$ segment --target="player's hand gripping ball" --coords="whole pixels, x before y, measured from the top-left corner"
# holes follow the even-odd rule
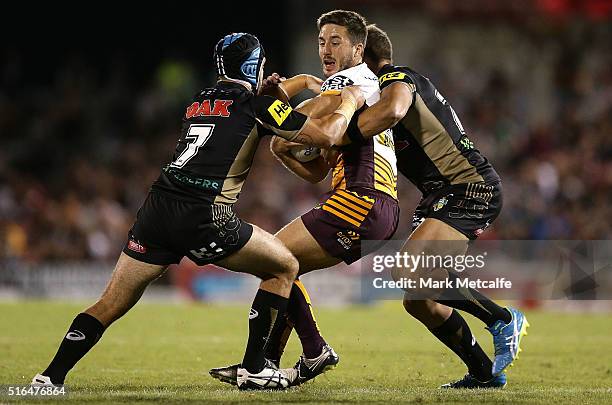
[[[290,150],[292,155],[300,162],[304,163],[309,162],[318,158],[321,154],[321,149],[317,147],[313,146],[301,145],[293,146]]]

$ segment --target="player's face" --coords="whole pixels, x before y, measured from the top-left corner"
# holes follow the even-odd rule
[[[319,35],[319,55],[322,63],[323,73],[325,77],[329,77],[337,72],[354,66],[361,63],[363,44],[352,45],[347,29],[348,28],[334,24],[325,24],[321,29]]]

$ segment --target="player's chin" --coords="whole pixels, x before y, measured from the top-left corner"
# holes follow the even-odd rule
[[[324,64],[323,67],[323,74],[325,77],[329,77],[338,72],[339,70],[338,65],[334,63],[332,64]]]

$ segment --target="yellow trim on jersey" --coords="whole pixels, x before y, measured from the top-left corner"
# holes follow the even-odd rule
[[[376,173],[375,176],[376,181],[375,185],[375,189],[381,191],[386,192],[384,193],[388,194],[394,198],[397,198],[397,192],[395,188],[385,180],[382,178]]]
[[[333,169],[332,174],[332,182],[331,187],[332,189],[341,188],[346,188],[346,182],[344,168],[344,162],[341,154],[340,156],[339,154],[337,162]]]
[[[393,80],[395,79],[400,80],[406,77],[407,76],[405,73],[401,72],[391,72],[384,75],[379,78],[379,84],[381,84],[388,80]]]
[[[279,100],[275,100],[268,108],[268,112],[273,117],[279,127],[286,119],[292,111],[292,108],[288,105]]]
[[[384,164],[375,160],[375,171],[380,171],[380,174],[383,175],[388,178],[391,183],[394,176]]]
[[[382,191],[397,199],[397,177],[390,163],[379,154],[375,152],[374,156],[375,172],[374,180],[376,190]]]
[[[341,90],[326,90],[322,92],[321,91],[320,95],[337,95],[341,94]]]

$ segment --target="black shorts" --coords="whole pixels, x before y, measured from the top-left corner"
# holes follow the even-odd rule
[[[173,198],[157,192],[151,192],[138,212],[136,220],[128,235],[128,240],[123,250],[124,253],[137,260],[151,264],[166,265],[179,262],[185,255],[199,265],[213,263],[237,251],[247,243],[253,233],[253,226],[240,219],[234,214],[230,205],[189,202]]]
[[[332,256],[340,259],[349,264],[372,252],[370,251],[362,252],[361,240],[381,241],[380,245],[392,237],[397,228],[399,219],[399,206],[397,200],[381,192],[364,189],[354,189],[352,190],[333,190],[323,195],[320,203],[313,209],[301,216],[304,225],[323,249]],[[372,244],[372,250],[376,250],[376,244]]]
[[[447,224],[462,233],[471,240],[476,239],[497,217],[501,210],[503,201],[501,183],[492,184],[478,183],[465,183],[467,184],[450,185],[435,191],[421,199],[413,215],[412,231],[413,231],[427,218],[435,218]]]

